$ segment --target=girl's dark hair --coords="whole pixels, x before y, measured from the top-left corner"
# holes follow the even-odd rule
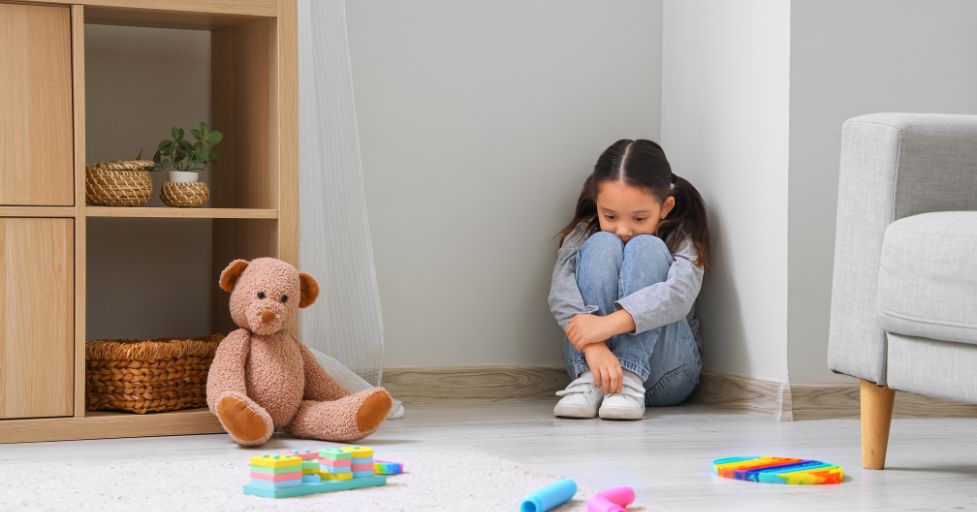
[[[588,233],[599,231],[596,202],[598,187],[601,182],[623,180],[628,185],[638,187],[652,193],[662,204],[670,196],[675,198],[675,206],[659,226],[655,235],[668,242],[669,250],[674,253],[686,238],[690,239],[698,254],[697,265],[707,267],[709,259],[709,231],[704,202],[700,194],[690,182],[674,174],[661,146],[653,141],[623,139],[614,143],[601,154],[592,173],[583,184],[572,221],[559,233],[561,243],[580,223],[587,223]]]

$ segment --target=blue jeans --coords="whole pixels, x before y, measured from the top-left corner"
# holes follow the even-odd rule
[[[660,238],[649,235],[638,235],[625,243],[613,233],[599,232],[592,235],[579,249],[576,266],[577,282],[585,304],[598,306],[597,315],[605,316],[615,312],[614,302],[640,289],[666,280],[673,259],[666,245]],[[646,391],[645,400],[647,406],[666,406],[681,403],[690,395],[698,383],[702,365],[699,352],[686,317],[676,322],[637,334],[616,335],[605,343],[619,360],[623,369],[633,372],[643,380]],[[584,356],[564,338],[564,359],[568,374],[574,378],[589,370]]]

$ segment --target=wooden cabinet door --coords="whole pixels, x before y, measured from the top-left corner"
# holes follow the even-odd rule
[[[0,418],[16,418],[68,416],[73,413],[74,261],[73,220],[54,218],[0,218]]]
[[[0,205],[73,205],[73,182],[72,77],[70,9],[64,6],[47,6],[0,3]]]

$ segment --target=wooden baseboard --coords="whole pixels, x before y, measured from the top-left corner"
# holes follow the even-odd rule
[[[729,409],[769,414],[777,420],[789,421],[793,419],[793,399],[790,386],[785,383],[722,373],[704,371],[701,376],[699,386],[690,398],[691,402]]]
[[[553,399],[555,391],[564,388],[570,380],[562,367],[528,366],[475,366],[439,368],[392,368],[384,370],[384,386],[397,398],[407,403],[423,403],[453,401],[492,401]],[[701,377],[701,382],[689,402],[735,410],[762,413],[780,421],[859,417],[859,382],[832,384],[790,384],[729,374],[705,371]],[[959,403],[897,391],[894,415],[898,417],[977,417],[977,405]]]
[[[565,387],[571,381],[562,367],[525,366],[482,366],[476,367],[420,368],[385,368],[383,375],[383,384],[394,397],[407,403],[446,401],[461,401],[528,400],[553,398],[556,391]]]

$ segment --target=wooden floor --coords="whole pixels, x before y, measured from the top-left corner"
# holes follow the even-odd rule
[[[887,471],[868,471],[860,468],[857,419],[774,422],[766,416],[721,411],[701,406],[685,406],[650,411],[642,422],[607,422],[599,420],[562,420],[551,417],[552,401],[457,405],[409,405],[405,419],[391,421],[367,441],[395,461],[397,451],[445,451],[457,448],[483,450],[548,472],[557,477],[569,477],[590,490],[622,485],[632,485],[644,510],[887,510],[922,510],[977,509],[977,419],[897,419],[893,423]],[[171,459],[237,450],[223,435],[192,436],[0,445],[0,473],[41,457],[102,461],[106,464],[152,459]],[[844,484],[832,486],[793,486],[763,485],[715,478],[711,473],[711,459],[737,455],[780,455],[819,459],[844,466],[848,475]],[[301,448],[309,442],[275,437],[268,449]],[[513,496],[513,510],[521,496]]]

